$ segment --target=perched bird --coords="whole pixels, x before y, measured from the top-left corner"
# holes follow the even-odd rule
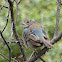
[[[54,45],[50,44],[48,37],[41,24],[33,20],[29,19],[30,20],[27,20],[23,22],[20,23],[24,26],[24,30],[23,35],[25,45],[29,48],[35,48],[40,47],[44,44],[47,48],[50,48]]]

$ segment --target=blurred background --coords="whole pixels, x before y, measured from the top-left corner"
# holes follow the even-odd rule
[[[18,6],[18,16],[16,26],[17,32],[21,38],[23,38],[22,35],[23,31],[23,27],[24,26],[20,25],[20,22],[28,19],[32,19],[37,21],[37,22],[41,23],[48,35],[50,40],[53,38],[55,28],[56,20],[57,5],[56,0],[22,0],[20,4]],[[62,62],[61,59],[62,61],[62,38],[60,41],[55,44],[53,48],[52,48],[47,52],[46,53],[46,54],[42,56],[44,59],[45,60],[48,62],[60,62],[61,61]],[[16,59],[21,61],[22,62],[23,62],[23,59],[21,55],[20,49],[17,43],[12,43],[10,44],[11,48],[11,52],[12,58],[17,58]],[[0,12],[0,28],[2,31],[6,23],[7,18],[8,10],[7,8],[2,8],[2,10]],[[4,36],[7,41],[12,41],[13,39],[12,38],[14,38],[14,34],[11,39],[11,37],[10,36],[12,32],[11,29],[12,26],[11,21],[10,15],[9,17],[9,21],[7,26],[4,32],[3,33]],[[0,53],[6,56],[7,57],[9,57],[8,52],[9,54],[7,46],[3,44],[1,44],[2,42],[0,39]],[[58,35],[61,31],[62,29],[62,7],[61,5],[60,12],[60,18],[58,19],[60,19],[58,31]],[[29,49],[24,46],[25,47],[23,47],[25,51],[28,58],[29,58],[29,57],[33,51]],[[0,54],[0,62],[9,62],[5,59],[4,59]],[[14,19],[16,15],[16,4],[14,1]],[[3,5],[5,2],[4,0],[0,0],[0,5]],[[37,60],[37,62],[41,62],[41,60]],[[6,3],[5,6],[8,6],[8,3]],[[12,62],[13,62],[13,59],[12,60]],[[1,6],[0,7],[1,9]],[[20,58],[21,56],[21,59]]]

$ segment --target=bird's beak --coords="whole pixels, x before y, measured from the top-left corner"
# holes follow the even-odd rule
[[[23,22],[22,22],[19,24],[21,24],[25,27],[29,26],[25,23]]]
[[[20,24],[25,25],[25,23],[24,22],[20,22]]]

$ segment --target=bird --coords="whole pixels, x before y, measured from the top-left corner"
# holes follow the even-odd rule
[[[48,35],[46,33],[44,29],[41,24],[35,21],[36,20],[29,19],[28,20],[24,20],[26,21],[19,23],[22,24],[24,28],[23,33],[23,39],[24,43],[26,46],[26,47],[34,49],[42,46],[43,45],[44,45],[48,48],[51,48],[53,46],[49,41]]]

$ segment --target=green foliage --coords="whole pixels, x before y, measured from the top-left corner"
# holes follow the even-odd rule
[[[23,31],[23,27],[24,26],[20,25],[20,22],[25,20],[28,19],[33,19],[42,24],[45,29],[45,30],[47,33],[50,39],[52,39],[52,38],[54,34],[55,27],[56,21],[56,17],[57,7],[57,3],[53,0],[23,0],[18,6],[18,15],[17,22],[16,26],[17,32],[21,38],[22,36]],[[53,48],[48,51],[44,56],[41,56],[48,62],[57,62],[55,61],[60,62],[61,59],[62,61],[62,44],[61,40],[62,42],[62,38],[58,43],[55,44]],[[6,22],[8,10],[9,9],[3,8],[0,13],[0,29],[2,30],[4,27]],[[15,56],[18,61],[18,56],[22,55],[21,54],[19,46],[15,43],[11,44],[11,52],[13,59]],[[9,38],[10,34],[12,25],[11,22],[10,15],[9,17],[9,21],[8,25],[3,33],[4,36],[7,41],[10,41],[10,36]],[[3,45],[4,44],[0,44],[0,53],[1,53],[7,57],[10,56],[8,54],[8,50],[7,46]],[[62,24],[61,26],[62,22],[62,11],[60,11],[60,20],[58,32],[59,34],[62,29]],[[29,49],[24,46],[24,49],[28,58],[29,58],[29,57],[33,51]],[[14,1],[14,18],[16,15],[16,4]],[[0,62],[7,62],[7,60],[6,60],[0,56]],[[0,2],[1,6],[2,5],[6,2],[2,0]],[[24,59],[20,59],[21,61],[22,62],[23,60]],[[41,62],[41,59],[40,61],[38,60],[37,62]],[[8,2],[6,5],[8,6]],[[60,9],[62,10],[62,6]],[[2,43],[2,41],[0,41],[0,43]],[[43,21],[42,19],[43,17]]]

